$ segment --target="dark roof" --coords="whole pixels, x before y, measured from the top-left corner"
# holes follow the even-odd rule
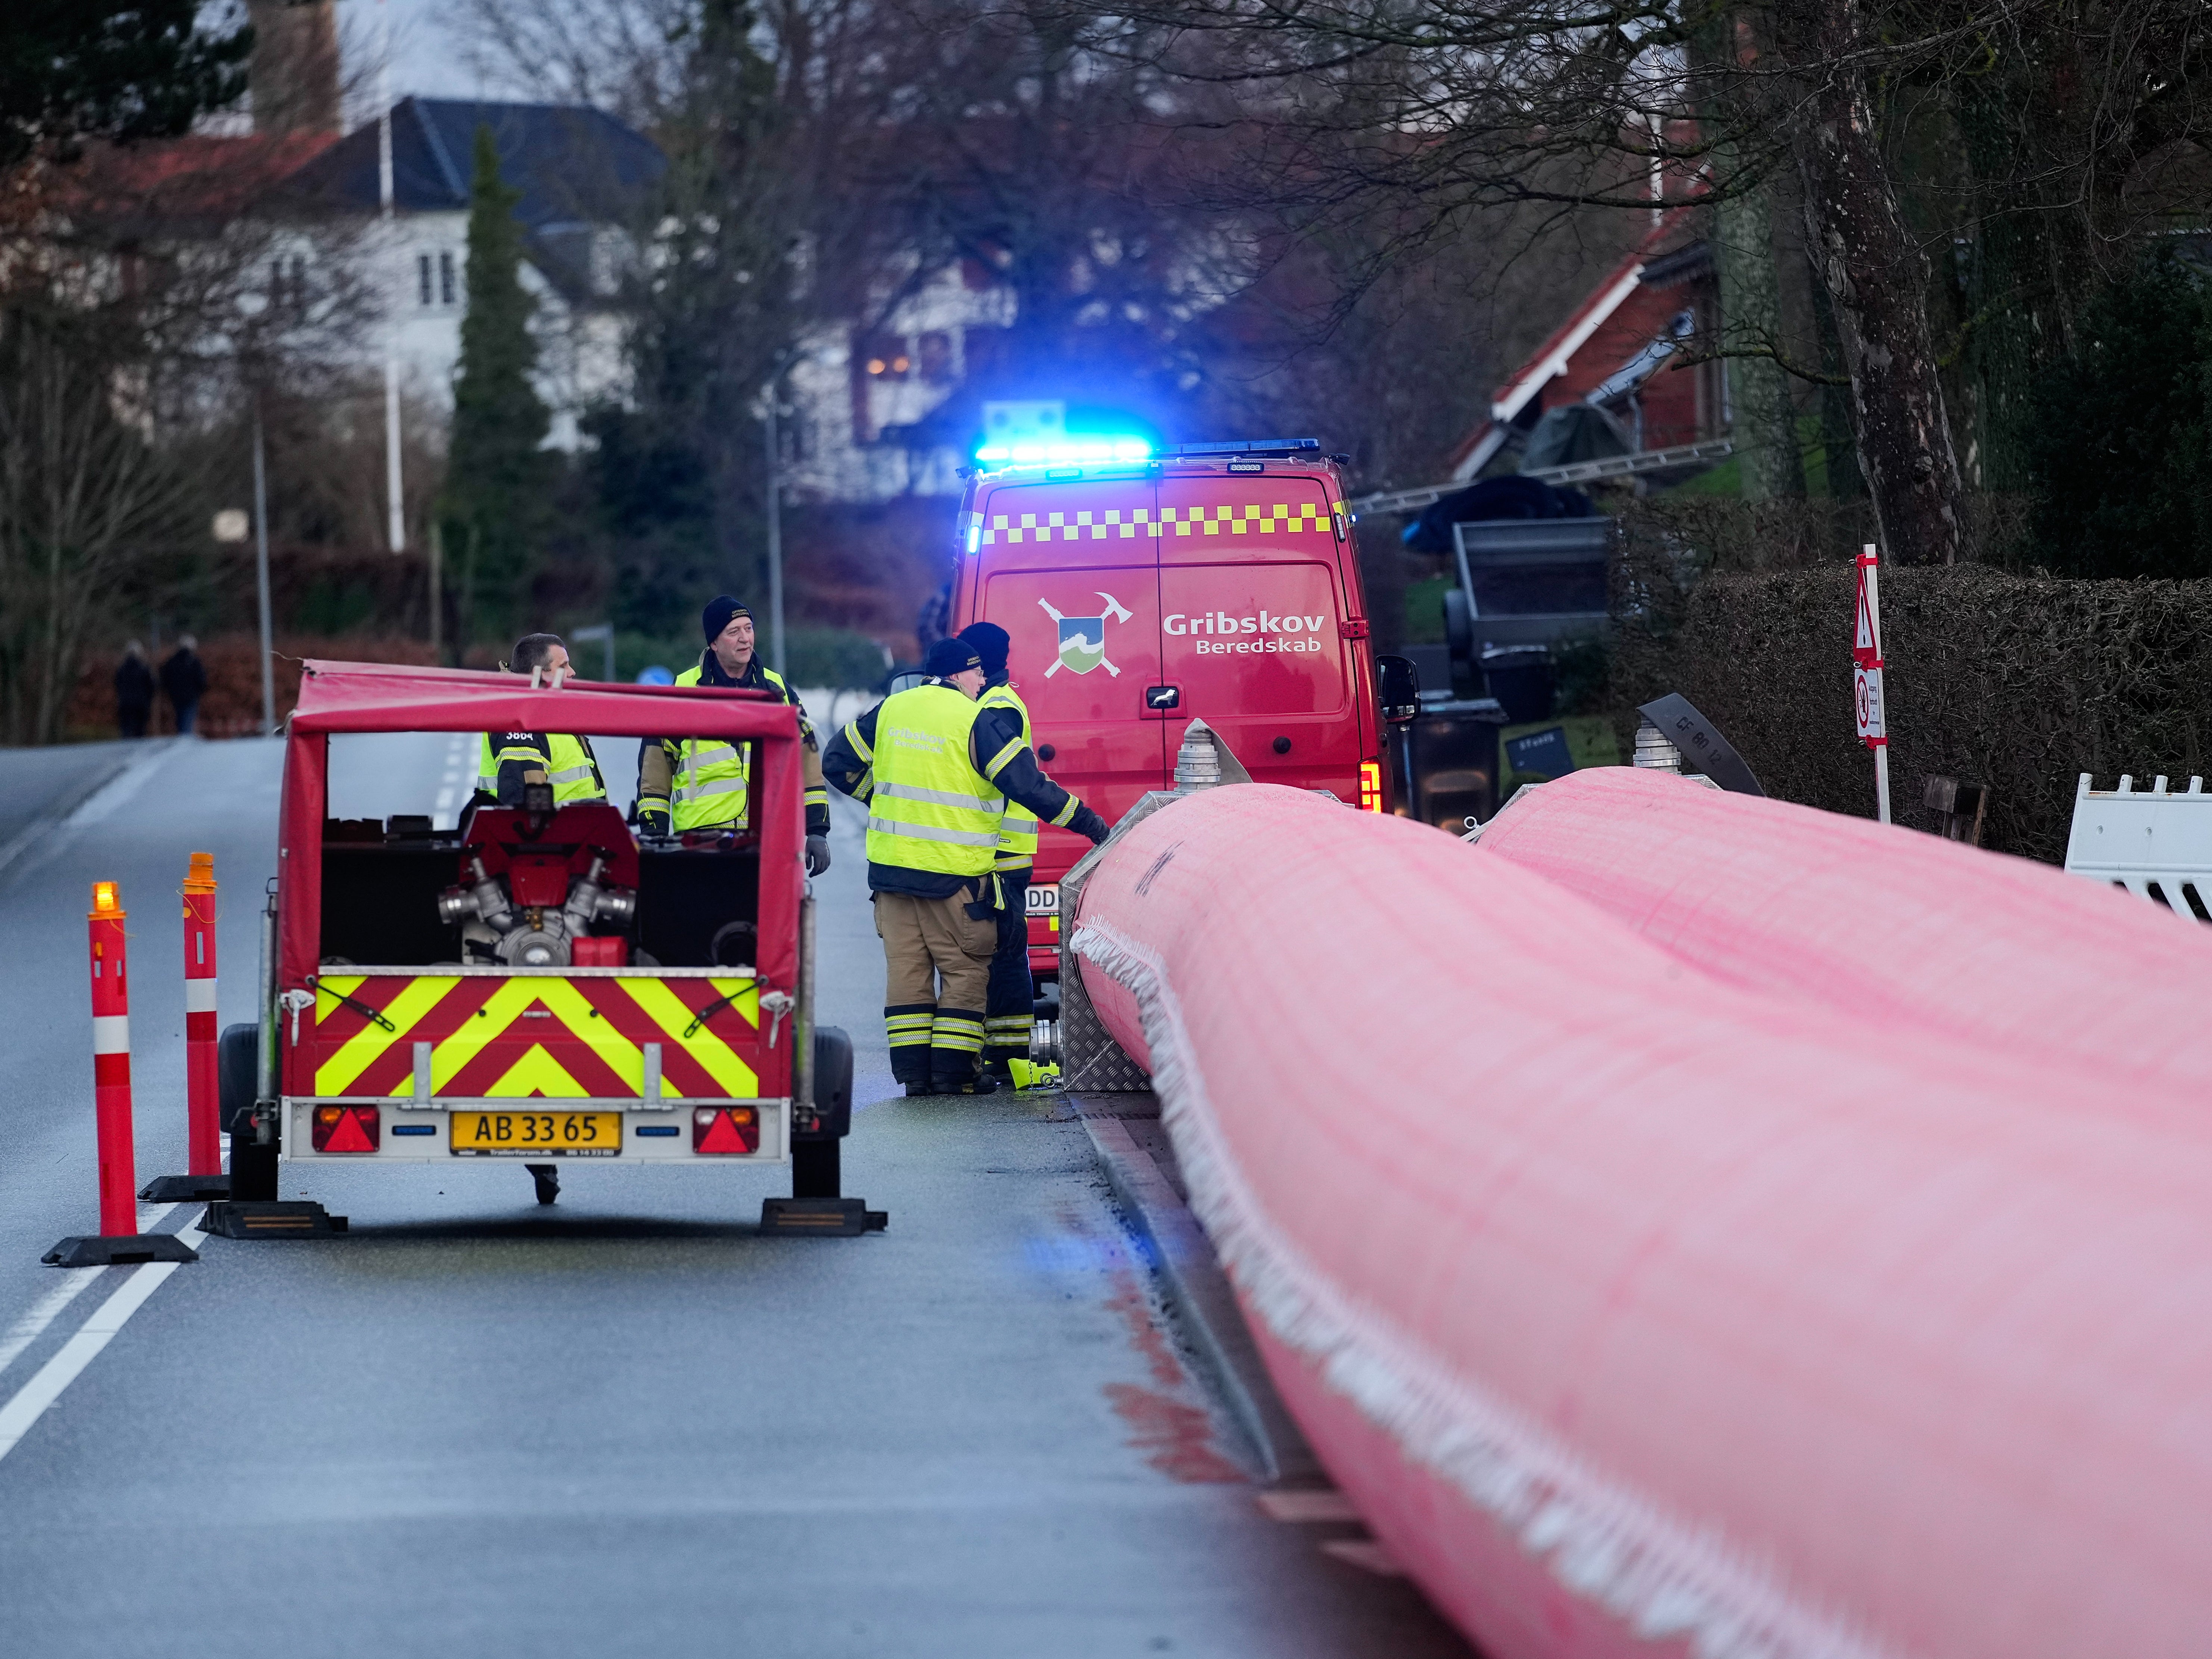
[[[665,160],[653,143],[602,111],[589,106],[437,100],[410,97],[392,110],[395,204],[403,211],[465,210],[468,206],[476,131],[489,125],[500,153],[502,179],[522,191],[516,216],[533,234],[580,221],[605,222],[618,219],[665,170]],[[373,122],[356,129],[298,172],[293,183],[325,205],[375,210],[380,204],[378,128]]]

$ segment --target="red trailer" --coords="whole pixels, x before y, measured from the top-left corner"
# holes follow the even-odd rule
[[[883,1218],[840,1194],[840,1142],[850,1127],[851,1047],[842,1030],[814,1024],[811,966],[813,905],[803,867],[803,781],[795,711],[760,691],[528,682],[506,674],[311,661],[288,735],[277,870],[266,912],[259,1026],[234,1026],[222,1038],[223,1119],[232,1143],[232,1201],[210,1212],[211,1226],[240,1236],[326,1228],[315,1206],[276,1204],[281,1165],[328,1161],[372,1166],[462,1159],[512,1159],[532,1167],[541,1201],[552,1201],[566,1160],[793,1167],[793,1197],[763,1206],[764,1231],[860,1232]],[[738,835],[640,840],[608,805],[553,805],[550,786],[518,809],[477,805],[443,832],[422,816],[343,820],[327,815],[331,739],[352,733],[484,732],[488,729],[716,738],[752,747],[750,830]]]

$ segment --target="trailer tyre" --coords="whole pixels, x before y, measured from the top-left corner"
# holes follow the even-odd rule
[[[237,1024],[226,1028],[219,1036],[217,1051],[219,1119],[223,1133],[231,1133],[253,1107],[256,1089],[258,1027],[249,1024]]]
[[[842,1028],[823,1025],[814,1031],[813,1091],[821,1128],[803,1138],[794,1137],[795,1146],[808,1141],[833,1141],[849,1133],[854,1055],[850,1037]]]

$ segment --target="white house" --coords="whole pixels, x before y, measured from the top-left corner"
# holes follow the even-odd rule
[[[489,127],[499,152],[502,182],[521,192],[515,213],[525,228],[523,284],[538,301],[533,326],[540,344],[538,388],[554,417],[550,443],[570,450],[578,445],[577,416],[623,384],[623,322],[615,306],[620,271],[631,245],[624,227],[640,196],[661,174],[665,161],[653,143],[604,112],[588,106],[409,98],[391,109],[393,221],[382,228],[379,123],[368,123],[336,142],[293,176],[289,185],[324,210],[333,209],[365,226],[356,246],[383,300],[386,333],[368,344],[376,358],[395,351],[406,391],[449,410],[466,298],[466,233],[476,131]]]

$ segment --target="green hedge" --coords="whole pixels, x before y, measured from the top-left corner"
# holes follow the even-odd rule
[[[2177,789],[2203,771],[2212,731],[2212,580],[2066,580],[1965,564],[1945,569],[1885,568],[1881,587],[1893,805],[1899,822],[1934,828],[1920,803],[1923,775],[1948,775],[1990,787],[1984,845],[2053,862],[2063,860],[2078,774],[2088,771],[2107,789],[2120,773],[2170,775]],[[1678,538],[1632,536],[1618,569],[1609,697],[1624,743],[1632,740],[1635,704],[1679,690],[1720,728],[1774,796],[1851,815],[1874,816],[1873,762],[1854,737],[1850,647],[1853,570],[1832,559],[1813,568],[1698,574],[1698,560]]]

